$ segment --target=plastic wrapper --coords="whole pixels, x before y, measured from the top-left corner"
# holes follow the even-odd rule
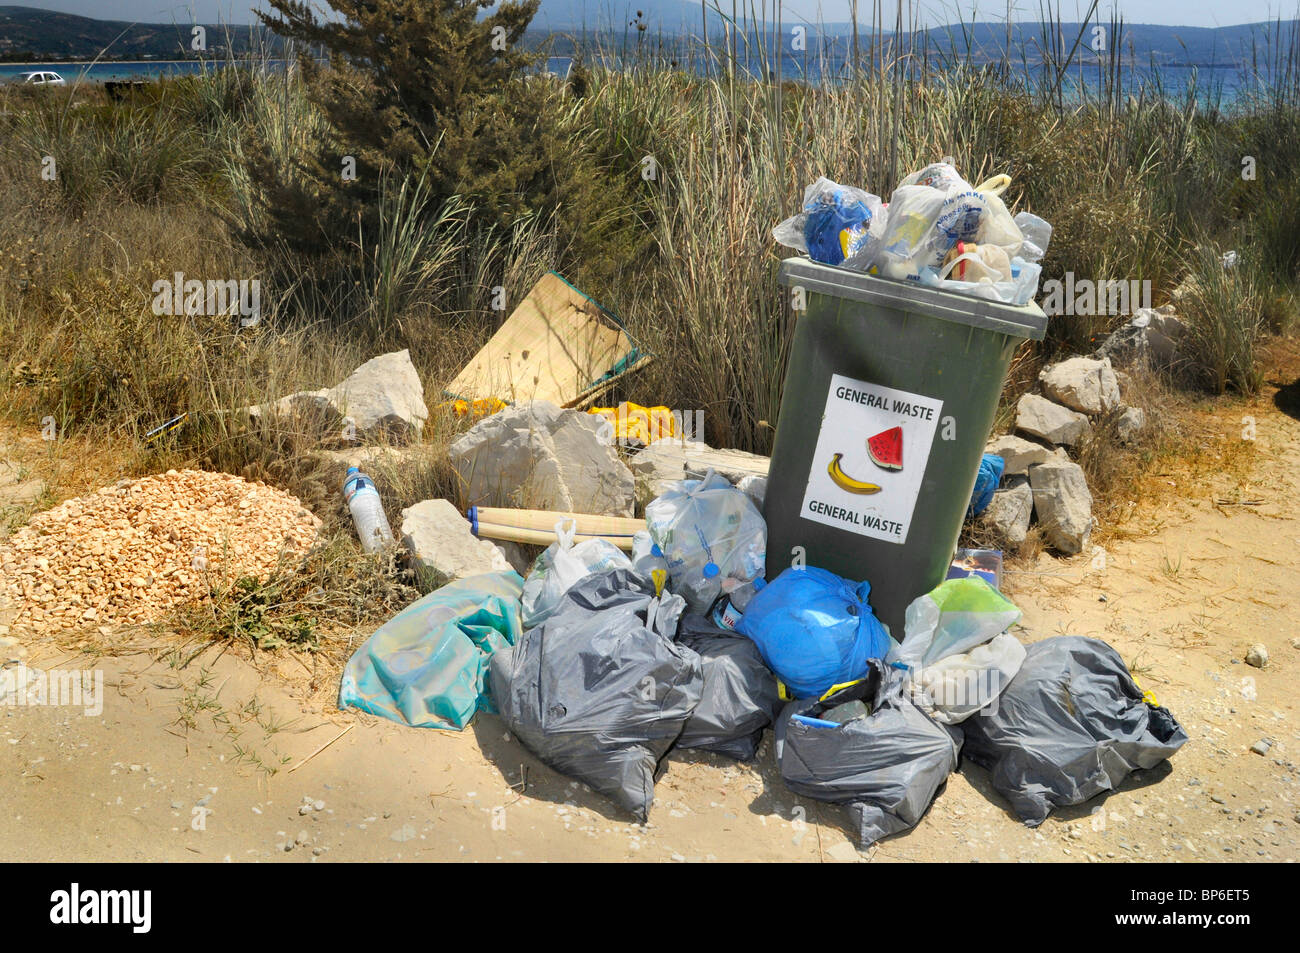
[[[1046,255],[1052,232],[1052,226],[1042,218],[1027,212],[1019,212],[1013,220],[1021,232],[1023,240],[1019,255],[1024,261],[1037,262]]]
[[[671,580],[671,589],[685,598],[691,610],[703,614],[711,607],[722,591],[724,580],[731,579],[736,586],[763,575],[766,556],[766,523],[748,496],[731,485],[727,479],[710,470],[704,479],[681,481],[646,506],[646,519],[649,533],[666,561]]]
[[[673,640],[685,601],[668,593],[656,598],[652,581],[628,569],[586,577],[567,592],[557,610],[541,626],[525,631],[516,645],[493,656],[491,667],[491,690],[507,727],[533,753],[552,768],[589,785],[644,823],[653,801],[653,781],[657,763],[676,740],[699,703],[704,685],[703,663],[695,651]]]
[[[1042,823],[1053,808],[1075,805],[1118,787],[1134,770],[1153,768],[1174,754],[1189,738],[1170,712],[1146,698],[1116,651],[1103,641],[1082,637],[1051,637],[1029,646],[1021,668],[996,703],[963,722],[969,758],[989,770],[992,786],[1009,800],[1016,815],[1032,828]]]

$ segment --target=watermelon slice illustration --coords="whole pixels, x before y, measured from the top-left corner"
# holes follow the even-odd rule
[[[897,471],[903,469],[903,432],[900,425],[872,436],[867,441],[867,447],[871,460],[878,466],[884,469]]]

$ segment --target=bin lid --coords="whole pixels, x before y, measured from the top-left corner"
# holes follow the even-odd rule
[[[888,280],[863,273],[819,263],[806,258],[792,257],[782,261],[778,280],[785,285],[798,285],[809,291],[923,314],[932,317],[999,333],[1036,340],[1044,339],[1047,319],[1040,307],[1032,301],[1021,307],[977,297],[954,293],[914,283]]]

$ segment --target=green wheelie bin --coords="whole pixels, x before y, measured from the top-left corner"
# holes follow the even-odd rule
[[[1034,302],[1018,307],[910,283],[890,281],[800,258],[783,261],[779,277],[806,306],[797,316],[763,507],[768,526],[767,575],[770,580],[791,565],[813,565],[871,585],[870,603],[876,615],[901,642],[906,606],[944,580],[959,537],[1011,357],[1023,339],[1043,339],[1047,318]]]

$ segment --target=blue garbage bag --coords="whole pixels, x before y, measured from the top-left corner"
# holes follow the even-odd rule
[[[798,698],[818,697],[834,686],[865,677],[871,658],[884,658],[893,644],[887,631],[875,617],[868,600],[870,583],[853,583],[821,568],[788,568],[752,598],[736,629],[755,643],[768,666]]]
[[[992,454],[983,454],[979,467],[967,517],[981,514],[992,501],[994,494],[1000,483],[1005,467],[1005,462],[1002,457]]]
[[[439,588],[411,604],[375,631],[347,662],[341,682],[339,708],[353,707],[410,726],[463,730],[478,711],[496,712],[486,683],[490,659],[498,649],[516,644],[522,634],[521,613],[522,578],[512,570],[468,577]]]

